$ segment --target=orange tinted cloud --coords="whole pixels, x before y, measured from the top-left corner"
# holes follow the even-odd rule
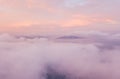
[[[88,28],[90,26],[92,29],[92,25],[97,26],[99,26],[100,24],[104,25],[100,28],[102,28],[108,24],[109,26],[119,24],[120,20],[118,16],[119,16],[120,10],[117,9],[119,6],[120,1],[118,0],[112,0],[106,1],[108,0],[101,0],[105,3],[101,3],[101,1],[99,0],[84,0],[86,4],[82,4],[83,0],[79,5],[76,0],[73,0],[73,3],[70,2],[70,0],[10,0],[0,0],[0,27],[1,29],[5,28],[21,27],[21,28],[26,26],[30,27],[29,26],[34,28],[34,25],[38,25],[39,27],[43,27],[47,25],[47,27],[51,27],[51,25],[56,25],[54,26],[58,28],[61,27],[80,27],[78,28],[84,27]],[[39,30],[41,30],[40,28]],[[74,2],[75,1],[77,2]]]

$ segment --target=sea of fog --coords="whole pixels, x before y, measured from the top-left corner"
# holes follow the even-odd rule
[[[93,33],[89,32],[91,33],[83,33],[76,35],[69,35],[65,36],[65,35],[54,37],[48,38],[50,37],[40,37],[34,36],[36,37],[24,36],[16,36],[8,34],[0,34],[0,79],[120,79],[120,34],[112,34],[97,32],[98,33]]]

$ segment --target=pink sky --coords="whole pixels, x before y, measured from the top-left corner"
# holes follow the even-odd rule
[[[0,0],[0,32],[21,32],[25,33],[27,32],[36,33],[40,33],[59,32],[66,30],[66,29],[70,31],[76,31],[76,29],[83,30],[94,30],[115,31],[119,31],[120,27],[120,8],[119,10],[120,4],[120,0]]]

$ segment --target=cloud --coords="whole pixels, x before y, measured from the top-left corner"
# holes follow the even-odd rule
[[[35,27],[32,25],[39,25],[39,27],[45,27],[46,25],[51,26],[49,25],[53,25],[58,28],[61,27],[68,28],[68,27],[72,29],[71,27],[77,27],[81,29],[83,27],[87,29],[89,28],[97,30],[118,30],[119,28],[119,13],[120,11],[116,8],[119,7],[119,0],[109,0],[111,1],[105,0],[100,1],[98,0],[76,0],[72,1],[68,0],[11,0],[13,1],[5,0],[0,0],[0,11],[1,9],[0,18],[1,16],[0,22],[1,20],[0,26],[3,30],[4,28],[7,29],[7,27],[9,31],[15,31],[14,28],[15,27],[21,27],[23,30],[25,25],[33,28]],[[9,28],[10,27],[14,30],[9,30]],[[40,28],[39,31],[42,31]],[[18,28],[17,31],[19,31]],[[102,28],[105,27],[107,28]],[[1,29],[0,31],[2,31]],[[109,28],[110,27],[112,28]]]
[[[120,78],[119,74],[120,58],[119,50],[120,52],[119,38],[120,40],[119,34],[112,34],[100,32],[95,31],[97,32],[77,32],[77,34],[73,34],[74,36],[83,37],[83,39],[79,39],[79,42],[75,43],[71,42],[67,42],[68,39],[64,39],[60,42],[56,41],[57,39],[54,37],[46,37],[32,36],[32,38],[31,38],[24,36],[18,36],[7,34],[1,34],[0,37],[0,52],[1,50],[0,57],[0,79],[48,79],[48,77],[54,78],[69,79],[80,79],[78,78],[85,79],[118,79]]]

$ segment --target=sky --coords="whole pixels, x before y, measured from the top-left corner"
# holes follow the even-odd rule
[[[120,21],[120,0],[0,0],[0,79],[48,79],[52,76],[55,79],[113,79],[120,79]],[[67,78],[60,78],[65,77]]]
[[[119,10],[120,4],[120,0],[11,0],[0,0],[0,33],[13,33],[18,34],[16,33],[31,34],[53,34],[51,33],[55,34],[63,32],[67,32],[80,31],[86,30],[86,31],[90,30],[95,31],[102,31],[119,32],[120,26],[120,8]]]

